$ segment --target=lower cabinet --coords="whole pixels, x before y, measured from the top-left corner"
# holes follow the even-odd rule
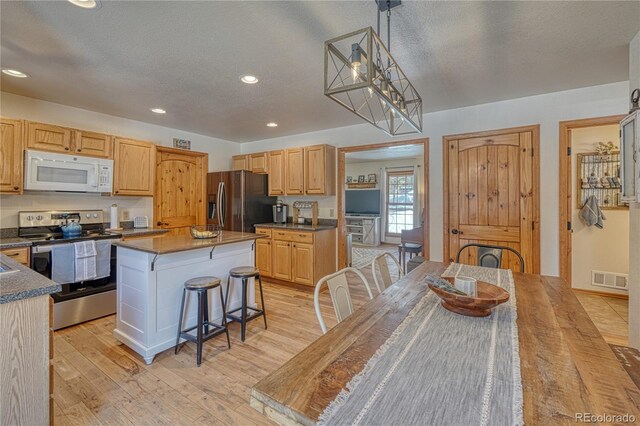
[[[272,275],[273,277],[287,281],[291,281],[292,276],[291,273],[292,258],[291,253],[291,242],[278,240],[273,240],[272,262],[273,268]]]
[[[312,244],[297,243],[293,243],[292,250],[292,281],[302,284],[314,285],[314,276],[313,272],[314,262],[314,249]]]
[[[262,275],[268,277],[272,275],[272,243],[271,239],[260,239],[256,241],[256,266],[260,271]]]
[[[266,235],[268,238],[258,239],[256,243],[256,265],[263,277],[269,277],[279,280],[313,287],[320,278],[336,271],[336,229],[321,230],[310,232],[266,228],[258,227],[255,233]],[[320,257],[315,255],[321,253]]]

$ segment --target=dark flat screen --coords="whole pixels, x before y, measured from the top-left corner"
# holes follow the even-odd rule
[[[345,210],[347,214],[369,214],[380,215],[380,190],[345,190]]]

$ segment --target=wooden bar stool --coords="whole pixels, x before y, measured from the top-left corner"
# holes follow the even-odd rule
[[[230,340],[227,326],[225,301],[223,297],[220,278],[207,276],[194,278],[187,280],[184,285],[178,327],[178,332],[176,340],[175,354],[178,353],[180,338],[193,342],[197,344],[197,366],[201,366],[202,354],[202,346],[204,342],[222,333],[226,333],[228,347],[230,350]],[[187,329],[182,330],[185,300],[187,291],[196,291],[198,300],[198,312],[196,325]],[[208,296],[208,289],[219,288],[222,311],[222,324],[216,324],[209,321]],[[188,333],[197,328],[196,337]],[[210,327],[213,328],[210,332]]]
[[[229,275],[225,297],[227,304],[229,301],[229,290],[232,278],[236,278],[241,279],[242,287],[242,306],[229,312],[225,315],[232,321],[240,322],[241,326],[241,340],[245,342],[246,327],[246,323],[261,316],[264,318],[265,329],[267,329],[267,324],[262,286],[260,274],[258,269],[252,266],[244,266],[234,268],[229,271]],[[258,280],[259,284],[261,304],[261,309],[257,309],[252,307],[247,306],[248,290],[248,283],[250,278],[254,278]],[[240,315],[233,315],[240,310]],[[248,310],[252,311],[250,316]]]

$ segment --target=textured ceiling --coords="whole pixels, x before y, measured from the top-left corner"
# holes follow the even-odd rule
[[[253,2],[115,1],[103,0],[99,10],[84,10],[64,1],[0,2],[1,67],[16,68],[31,75],[30,79],[18,79],[2,75],[1,90],[13,93],[240,142],[264,139],[364,122],[323,95],[323,40],[376,23],[374,1],[327,2],[315,1],[298,2],[268,1]],[[628,43],[640,28],[640,2],[404,2],[392,15],[392,53],[421,94],[427,112],[628,79]],[[240,83],[239,76],[250,72],[260,77],[260,83],[252,86]],[[169,112],[161,117],[149,112],[150,107],[162,107]],[[266,128],[265,122],[278,121],[278,128]]]

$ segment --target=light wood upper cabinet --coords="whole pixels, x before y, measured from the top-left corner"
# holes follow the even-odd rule
[[[292,263],[291,252],[291,242],[278,240],[272,240],[272,263],[273,267],[272,274],[273,277],[287,281],[291,281],[291,267]]]
[[[99,133],[77,130],[74,132],[73,143],[73,150],[80,155],[91,156],[105,158],[111,158],[112,156],[113,137],[109,135]]]
[[[270,238],[268,239],[256,239],[256,266],[260,272],[261,275],[265,277],[270,277],[272,274],[272,251],[271,246],[272,242]]]
[[[286,181],[285,190],[287,195],[300,195],[304,194],[304,148],[294,148],[292,149],[287,149],[285,153],[285,166],[286,170],[285,183]]]
[[[0,118],[1,133],[0,150],[0,193],[5,193],[20,194],[22,191],[22,164],[23,140],[22,136],[23,128],[23,123],[19,120]]]
[[[335,156],[336,152],[335,147],[328,145],[317,145],[304,148],[304,172],[305,180],[304,184],[306,194],[311,195],[334,195],[336,190],[335,178],[336,164],[336,160]]]
[[[247,155],[238,155],[232,157],[232,170],[250,170],[249,161],[249,156]]]
[[[292,281],[301,284],[310,285],[314,285],[314,248],[313,244],[297,243],[298,242],[292,244]]]
[[[154,144],[147,142],[121,138],[115,138],[114,173],[113,195],[120,195],[154,196],[154,182],[156,149]]]
[[[268,173],[269,169],[268,164],[269,160],[267,151],[262,153],[258,153],[250,154],[249,158],[250,164],[250,168],[251,172],[256,173],[263,174]]]
[[[71,129],[64,127],[53,125],[26,121],[26,145],[27,149],[31,149],[52,152],[67,153],[71,152],[72,133]]]
[[[269,159],[269,172],[268,177],[269,195],[273,196],[285,194],[285,179],[286,175],[285,170],[285,150],[279,150],[277,151],[272,151],[268,153]]]

